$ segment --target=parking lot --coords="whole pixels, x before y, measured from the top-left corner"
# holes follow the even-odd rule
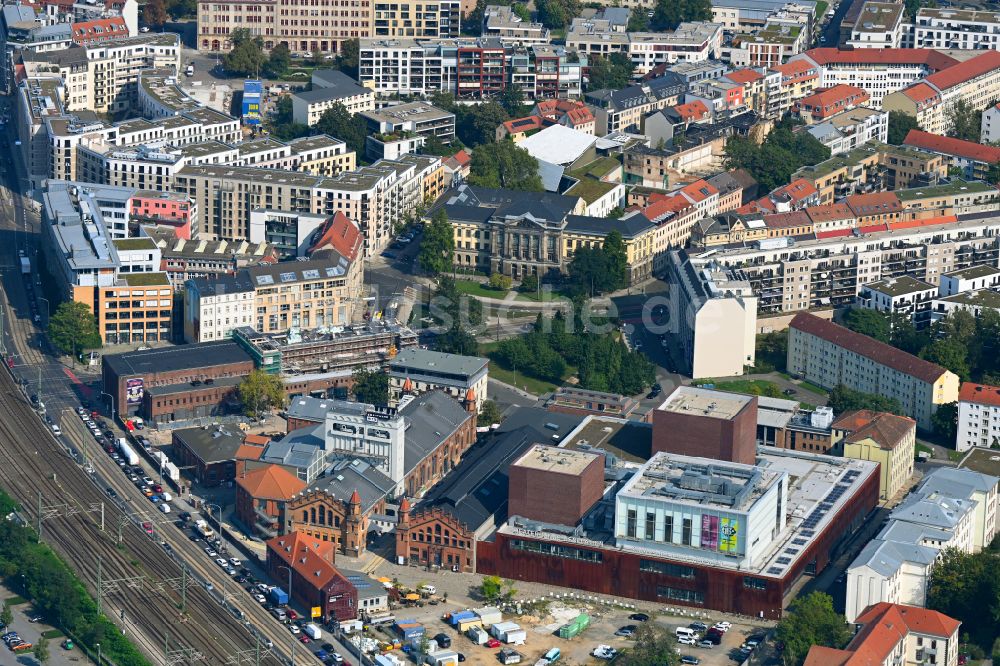
[[[521,654],[523,664],[533,664],[553,647],[559,648],[561,656],[560,662],[569,665],[590,665],[609,662],[592,655],[598,645],[607,645],[618,651],[628,648],[634,639],[615,634],[626,625],[637,628],[643,621],[630,618],[635,610],[576,600],[571,602],[553,601],[538,605],[537,610],[518,616],[506,613],[503,620],[516,622],[527,632],[527,638],[524,645],[511,646]],[[455,604],[446,603],[438,605],[395,609],[396,620],[413,620],[424,625],[428,638],[444,632],[451,640],[451,649],[462,654],[469,666],[485,666],[500,663],[499,655],[501,647],[491,648],[475,644],[470,638],[460,634],[444,620],[444,614],[460,610]],[[696,657],[702,666],[730,666],[738,662],[730,658],[750,635],[764,635],[766,628],[744,624],[735,624],[723,635],[721,644],[710,648],[687,645],[678,645],[681,655]],[[591,625],[575,638],[563,639],[557,636],[558,628],[582,613],[591,616]],[[677,627],[687,627],[692,620],[675,615],[645,613],[650,616],[649,621],[663,627],[673,635]],[[372,637],[384,639],[395,636],[390,625],[373,631]]]
[[[33,645],[37,644],[42,634],[50,631],[54,628],[44,622],[44,617],[35,622],[30,621],[39,617],[33,613],[30,603],[22,602],[11,605],[13,619],[9,627],[4,627],[0,633],[16,632],[21,640]],[[61,637],[49,639],[49,651],[50,657],[48,662],[49,666],[64,666],[89,663],[82,651],[75,647],[67,650],[62,647],[66,638]],[[40,663],[34,658],[31,648],[16,653],[6,645],[0,645],[0,664],[19,664],[25,666],[34,666]],[[5,604],[9,598],[18,601],[14,594],[0,586],[0,596]]]

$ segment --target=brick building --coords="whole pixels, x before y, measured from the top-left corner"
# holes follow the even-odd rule
[[[237,461],[241,459],[257,459],[263,451],[263,446],[246,441],[242,431],[231,431],[221,425],[173,430],[172,436],[173,460],[179,466],[187,469],[186,474],[204,486],[215,486],[236,481]]]
[[[369,523],[369,516],[375,509],[384,507],[384,489],[375,485],[376,495],[382,496],[372,502],[368,496],[364,505],[360,493],[356,488],[346,500],[337,496],[331,487],[307,489],[284,504],[282,514],[284,534],[303,533],[316,540],[332,543],[335,550],[357,558],[364,552]]]
[[[335,548],[328,542],[324,542],[300,533],[294,533],[275,537],[267,541],[266,569],[274,581],[287,581],[291,571],[291,598],[302,607],[309,608],[319,607],[322,611],[318,621],[324,622],[332,620],[343,621],[358,617],[358,592],[354,585],[335,566]]]
[[[681,385],[664,402],[652,412],[653,434],[653,452],[668,452],[747,464],[753,464],[756,456],[757,397],[748,396]]]
[[[541,445],[535,445],[513,462],[508,471],[508,515],[574,527],[589,509],[602,497],[604,490],[604,455]]]
[[[138,415],[154,423],[176,421],[215,415],[235,409],[235,386],[255,368],[252,358],[234,342],[226,341],[151,349],[103,356],[102,361],[103,391],[111,396],[111,406],[115,414],[122,418]]]
[[[242,472],[236,480],[236,515],[246,528],[259,535],[273,537],[280,532],[280,521],[281,505],[303,490],[307,485],[295,475],[278,465],[269,465],[260,468]]]

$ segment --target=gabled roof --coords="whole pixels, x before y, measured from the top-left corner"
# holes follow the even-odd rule
[[[838,430],[844,430],[850,433],[844,438],[847,443],[855,443],[870,439],[876,442],[882,449],[891,450],[902,444],[909,434],[915,430],[915,421],[909,418],[883,412],[877,412],[870,410],[857,410],[843,414],[832,423],[832,428]]]
[[[856,49],[823,48],[818,48],[805,51],[803,55],[820,65],[841,64],[923,64],[934,70],[941,70],[956,65],[959,61],[943,52],[930,49],[904,48]]]
[[[790,323],[791,328],[807,333],[828,341],[857,354],[874,359],[878,362],[904,374],[915,377],[929,383],[935,382],[943,375],[949,371],[941,366],[919,358],[875,339],[855,332],[809,313],[799,312]]]
[[[810,218],[815,223],[854,219],[854,215],[850,208],[846,203],[836,203],[806,207],[804,210]]]
[[[344,578],[333,564],[334,558],[334,541],[324,542],[296,531],[288,534],[275,537],[266,542],[268,549],[292,568],[315,588],[323,589],[336,578]]]
[[[891,192],[874,192],[870,193],[849,195],[846,199],[846,203],[857,217],[901,212],[903,208],[896,194]]]
[[[722,77],[738,84],[743,84],[759,80],[763,78],[763,74],[751,68],[745,68],[729,72]]]
[[[930,75],[924,80],[939,90],[943,91],[964,83],[1000,68],[1000,51],[988,50],[982,54]]]
[[[967,159],[988,164],[994,164],[1000,162],[1000,148],[960,139],[942,136],[916,129],[911,129],[904,140],[903,145],[922,149],[928,151]]]
[[[306,487],[306,483],[284,468],[278,465],[268,465],[243,474],[237,478],[237,484],[253,497],[280,500],[288,500]]]
[[[764,215],[762,219],[767,228],[776,229],[794,228],[806,226],[811,227],[812,223],[808,215],[803,211],[790,211],[792,212],[779,213]]]
[[[354,261],[358,257],[364,241],[360,228],[339,210],[333,217],[323,224],[320,228],[309,250],[310,254],[318,250],[332,248],[349,261]]]
[[[704,118],[708,115],[709,110],[705,104],[700,100],[695,100],[688,103],[675,106],[674,110],[683,122],[690,122]]]
[[[959,396],[959,401],[989,406],[1000,407],[1000,387],[993,386],[971,382],[964,382],[961,386]]]
[[[939,98],[939,92],[928,84],[919,82],[903,90],[903,94],[912,100],[919,106]]]

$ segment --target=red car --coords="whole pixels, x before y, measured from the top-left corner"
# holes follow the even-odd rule
[[[485,644],[486,647],[492,649],[500,647],[502,643],[498,639],[494,638],[490,638]]]
[[[311,640],[308,635],[302,634],[299,639],[300,643],[307,644],[311,642]]]
[[[153,534],[153,530],[152,523],[150,522],[144,522],[142,526],[145,530],[147,534]]]
[[[288,618],[292,620],[298,619],[299,616],[297,614],[293,609],[289,608],[286,613]]]
[[[160,484],[155,484],[153,487],[154,492],[157,493],[161,493],[163,492],[163,488]]]

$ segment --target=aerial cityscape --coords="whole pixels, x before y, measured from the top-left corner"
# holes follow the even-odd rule
[[[0,664],[25,666],[330,665],[727,666],[1000,666],[1000,1],[966,0],[1,0],[0,18],[0,554]]]

